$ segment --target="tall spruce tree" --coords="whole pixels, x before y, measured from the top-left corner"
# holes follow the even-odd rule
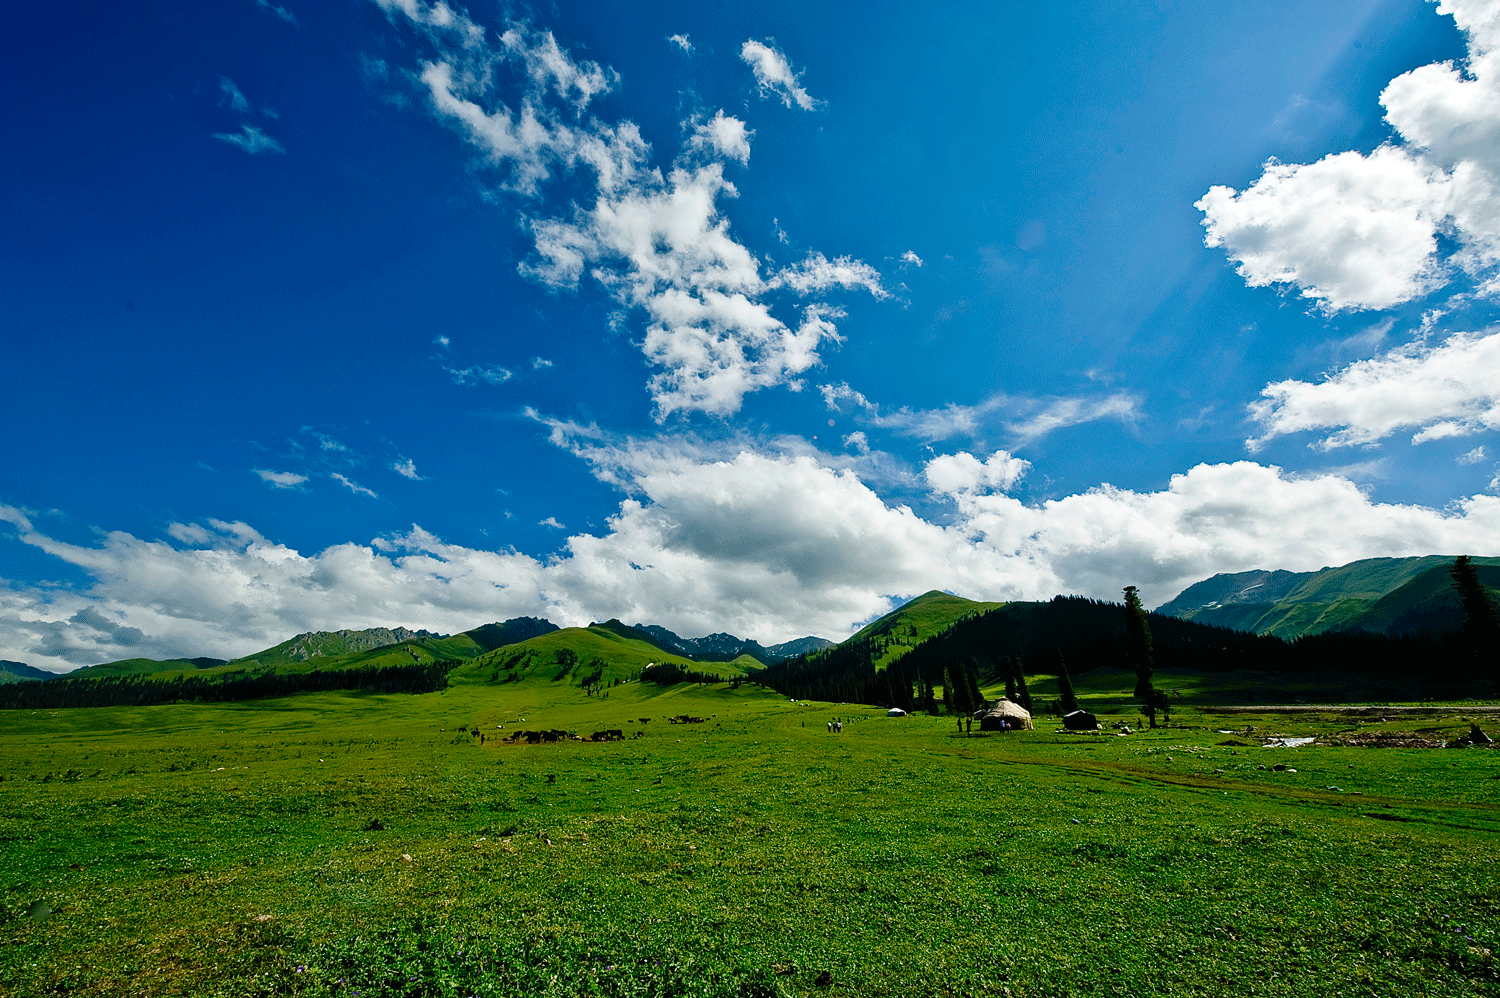
[[[1017,669],[1014,657],[1008,655],[1001,661],[1006,689],[1006,698],[1013,702],[1017,702],[1017,695],[1015,677]]]
[[[1136,586],[1125,586],[1124,591],[1126,615],[1127,654],[1137,676],[1134,694],[1141,703],[1143,712],[1148,719],[1150,727],[1157,728],[1156,713],[1161,698],[1150,681],[1154,671],[1151,634],[1146,613],[1142,607]]]
[[[1062,710],[1065,714],[1078,710],[1078,703],[1070,678],[1064,654],[1059,650],[1057,667],[1058,683]]]
[[[1030,713],[1032,710],[1032,703],[1025,679],[1023,662],[1018,656],[1013,659],[1014,664],[1018,703]]]
[[[1450,569],[1450,574],[1464,611],[1465,621],[1460,637],[1465,662],[1475,679],[1488,678],[1500,683],[1500,621],[1485,589],[1468,555],[1458,556]]]
[[[969,688],[970,700],[969,712],[978,711],[984,704],[984,696],[980,687],[977,662],[972,658],[966,661],[965,672]]]

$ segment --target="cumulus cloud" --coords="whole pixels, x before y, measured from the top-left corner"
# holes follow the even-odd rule
[[[952,521],[942,526],[885,500],[850,467],[834,467],[816,454],[701,446],[673,440],[617,440],[591,429],[553,423],[554,439],[627,494],[602,532],[569,535],[559,556],[542,561],[512,550],[486,551],[450,544],[420,528],[306,554],[266,539],[247,524],[208,520],[207,532],[153,543],[116,530],[92,547],[52,539],[15,508],[0,506],[14,537],[82,570],[90,581],[75,590],[0,587],[0,656],[56,669],[131,655],[244,655],[305,630],[401,624],[454,632],[509,615],[539,615],[568,626],[613,616],[658,622],[684,634],[725,630],[770,642],[812,633],[839,638],[902,598],[937,587],[979,599],[1044,599],[1061,592],[1118,600],[1121,587],[1133,583],[1153,605],[1212,573],[1264,568],[1308,570],[1368,557],[1458,552],[1500,554],[1500,497],[1479,495],[1442,509],[1374,502],[1346,477],[1294,477],[1255,462],[1195,466],[1157,491],[1136,492],[1107,486],[1031,505],[1001,491],[1024,470],[1011,455],[929,462],[929,482],[952,500]]]
[[[1480,446],[1462,454],[1457,456],[1456,461],[1462,465],[1469,465],[1476,464],[1484,460],[1486,456],[1486,450],[1484,446]]]
[[[1318,382],[1287,380],[1268,385],[1249,409],[1263,432],[1246,443],[1253,452],[1274,437],[1302,431],[1337,429],[1314,444],[1321,448],[1374,444],[1399,430],[1415,428],[1413,443],[1500,428],[1500,329],[1476,334],[1455,333],[1439,344],[1420,342],[1345,367]]]
[[[900,259],[904,266],[914,266],[920,268],[924,266],[924,262],[913,250],[908,250],[901,254]]]
[[[414,481],[421,481],[425,479],[418,473],[413,460],[409,458],[403,458],[393,461],[390,465],[390,469],[404,477]]]
[[[1195,205],[1203,212],[1207,246],[1224,248],[1250,286],[1289,283],[1327,312],[1388,308],[1423,296],[1448,283],[1459,269],[1477,275],[1500,261],[1500,30],[1500,4],[1493,0],[1441,0],[1438,13],[1452,15],[1467,37],[1467,60],[1461,64],[1446,62],[1421,67],[1392,80],[1380,97],[1399,139],[1365,155],[1355,151],[1336,153],[1308,166],[1269,161],[1262,176],[1243,192],[1216,185]],[[1453,236],[1460,248],[1444,256],[1438,235]]]
[[[566,529],[565,525],[559,521],[553,516],[549,516],[539,522],[539,525],[561,530]]]
[[[800,73],[794,72],[786,56],[771,45],[751,39],[745,42],[741,49],[741,59],[751,67],[763,96],[776,96],[789,108],[795,106],[809,112],[818,108],[824,103],[812,97],[800,84]]]
[[[983,461],[968,452],[937,456],[928,462],[924,469],[924,475],[931,489],[936,493],[952,496],[982,493],[991,491],[1008,492],[1024,475],[1030,466],[1030,462],[1017,458],[1005,450],[999,450]]]
[[[285,148],[275,139],[268,135],[261,128],[244,123],[238,133],[212,133],[214,138],[237,147],[252,155],[263,153],[285,153]]]
[[[667,37],[668,43],[676,47],[683,52],[690,55],[694,52],[694,47],[687,34],[674,34]]]
[[[1055,397],[1027,398],[997,394],[975,405],[969,406],[953,403],[939,409],[915,410],[905,407],[889,412],[845,383],[818,386],[829,410],[852,413],[870,425],[929,442],[935,442],[961,436],[978,437],[997,427],[1007,434],[1017,446],[1040,438],[1056,430],[1093,421],[1111,419],[1129,423],[1139,418],[1139,402],[1132,394],[1121,392],[1098,398]]]
[[[532,358],[532,364],[533,370],[544,370],[554,367],[554,362],[548,359],[538,356]]]
[[[652,151],[633,122],[607,123],[581,114],[591,98],[615,85],[615,73],[594,63],[576,61],[547,33],[512,24],[493,45],[486,29],[458,10],[420,0],[375,0],[396,20],[413,26],[426,41],[429,52],[411,76],[420,83],[435,114],[479,151],[487,168],[500,174],[502,188],[540,199],[544,183],[562,170],[592,176],[595,199],[575,199],[569,216],[527,215],[536,252],[519,267],[524,276],[558,290],[574,290],[587,273],[622,305],[644,316],[643,353],[656,370],[649,383],[657,420],[688,410],[726,416],[739,410],[745,393],[779,385],[797,386],[797,376],[821,362],[820,348],[841,341],[834,322],[842,313],[823,301],[802,305],[796,318],[778,317],[769,296],[779,289],[815,291],[858,288],[881,294],[878,274],[857,260],[817,258],[769,280],[762,276],[758,258],[732,236],[717,203],[739,193],[724,176],[724,160],[748,160],[750,134],[739,120],[719,112],[711,120],[687,122],[683,158],[668,172],[651,164]],[[504,68],[530,67],[523,95],[509,103],[502,97]]]
[[[309,480],[308,476],[292,472],[280,472],[264,469],[252,469],[254,474],[258,476],[264,481],[277,488],[290,489],[298,488]]]
[[[720,108],[711,119],[703,120],[695,119],[689,123],[692,127],[686,144],[689,149],[710,153],[746,164],[750,155],[750,138],[753,134],[740,119],[727,115]]]

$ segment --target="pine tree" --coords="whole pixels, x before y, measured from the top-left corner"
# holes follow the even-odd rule
[[[954,690],[951,674],[951,670],[945,667],[942,677],[943,684],[942,705],[942,713],[951,714],[957,707],[953,696]]]
[[[1015,677],[1018,671],[1016,661],[1013,656],[1008,656],[1002,660],[1002,668],[1006,689],[1006,698],[1013,702],[1017,702],[1017,695]]]
[[[1032,703],[1025,679],[1023,661],[1016,656],[1013,660],[1015,671],[1015,678],[1018,697],[1017,701],[1027,712],[1032,712]]]
[[[1064,714],[1078,710],[1078,702],[1070,678],[1064,654],[1059,650],[1058,655],[1058,681],[1062,710]]]
[[[965,671],[970,695],[970,713],[979,709],[984,705],[984,696],[979,683],[977,663],[972,658],[966,661]]]
[[[1151,682],[1153,671],[1153,651],[1148,618],[1142,606],[1135,586],[1126,586],[1124,591],[1126,614],[1127,654],[1137,674],[1137,681],[1134,692],[1152,728],[1157,727],[1156,712],[1161,699]]]
[[[1465,555],[1457,557],[1450,569],[1453,585],[1460,599],[1464,611],[1465,621],[1461,635],[1465,656],[1476,679],[1487,674],[1500,683],[1500,672],[1497,668],[1497,657],[1500,653],[1500,621],[1485,589],[1480,581],[1469,556]]]

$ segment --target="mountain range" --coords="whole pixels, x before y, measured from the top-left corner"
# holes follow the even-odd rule
[[[1403,558],[1372,558],[1314,572],[1264,571],[1219,574],[1191,586],[1154,612],[1206,624],[1290,639],[1330,631],[1360,631],[1391,636],[1420,633],[1439,635],[1458,629],[1464,614],[1448,573],[1455,559],[1450,555]],[[1500,558],[1472,558],[1479,580],[1493,595],[1500,590]]]
[[[400,627],[305,632],[260,652],[231,661],[206,657],[165,660],[131,659],[80,668],[64,675],[70,678],[258,673],[268,670],[286,672],[462,661],[494,670],[496,660],[542,670],[623,653],[637,671],[651,663],[732,665],[735,672],[788,662],[839,647],[859,647],[870,668],[881,669],[963,619],[1001,608],[1008,604],[976,602],[937,590],[919,596],[860,630],[841,644],[811,636],[770,646],[722,632],[687,639],[658,624],[627,625],[615,618],[583,628],[562,628],[542,618],[522,617],[483,625],[452,636]],[[1463,611],[1449,579],[1452,556],[1367,559],[1314,572],[1267,570],[1220,574],[1191,586],[1156,610],[1159,615],[1230,630],[1290,639],[1328,632],[1361,632],[1387,636],[1447,634],[1462,625]],[[0,683],[48,680],[58,676],[19,662],[0,661]],[[1495,595],[1500,595],[1500,558],[1474,558],[1480,582]]]

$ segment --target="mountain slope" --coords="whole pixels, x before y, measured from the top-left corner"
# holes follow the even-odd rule
[[[1429,618],[1440,631],[1451,627],[1451,614],[1439,607],[1451,594],[1451,586],[1445,594],[1441,589],[1453,556],[1427,556],[1423,557],[1365,559],[1342,566],[1304,573],[1258,571],[1221,574],[1189,587],[1172,600],[1158,607],[1156,612],[1211,625],[1289,638],[1328,631],[1358,628],[1385,634],[1395,623],[1393,605],[1411,610],[1419,600],[1436,600],[1430,607],[1401,625],[1408,630]],[[1430,580],[1420,586],[1422,595],[1410,594],[1377,611],[1374,607],[1420,577]],[[1500,566],[1500,558],[1475,558],[1476,566]],[[1488,587],[1495,585],[1486,577],[1481,578]],[[1451,598],[1453,610],[1458,608],[1456,597]]]
[[[56,674],[30,666],[24,663],[0,660],[0,683],[35,681],[42,681],[56,678]]]
[[[746,675],[751,664],[745,658],[735,662],[699,662],[668,652],[649,641],[645,632],[614,620],[581,628],[565,628],[484,653],[459,666],[450,675],[450,681],[505,683],[527,680],[567,681],[579,685],[607,684],[636,678],[645,667],[654,663],[671,663],[696,672],[705,672],[729,678]]]
[[[771,646],[764,646],[751,639],[745,639],[723,632],[715,633],[699,638],[684,638],[660,625],[637,624],[634,629],[644,633],[652,643],[663,650],[695,660],[728,661],[742,655],[748,655],[765,664],[832,646],[834,642],[814,636],[809,636]]]
[[[155,660],[140,658],[115,661],[80,668],[65,674],[68,679],[96,678],[165,673],[194,673],[206,671],[221,670],[228,663],[221,659],[201,657],[189,659]]]
[[[965,618],[1003,607],[1005,603],[977,602],[934,589],[915,598],[893,611],[867,625],[840,645],[870,645],[873,651],[872,660],[877,667],[888,665],[921,643]]]

